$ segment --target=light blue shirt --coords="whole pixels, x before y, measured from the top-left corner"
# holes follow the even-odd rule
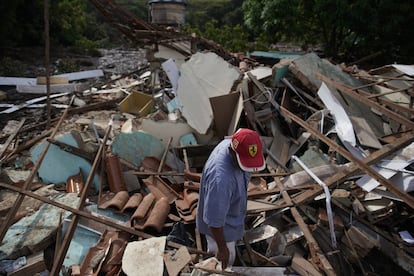
[[[235,164],[231,158],[229,151],[231,139],[225,139],[218,144],[213,150],[208,159],[203,169],[201,178],[196,223],[199,232],[203,234],[212,235],[210,231],[209,227],[223,227],[224,231],[224,237],[226,242],[236,241],[242,238],[244,234],[244,227],[247,205],[247,190],[249,181],[251,176],[250,173],[242,171],[237,164]]]

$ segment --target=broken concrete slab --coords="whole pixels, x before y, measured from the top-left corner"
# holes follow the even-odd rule
[[[58,227],[60,218],[65,218],[70,216],[71,212],[62,210],[62,209],[44,203],[41,208],[33,214],[23,218],[18,222],[9,227],[0,249],[0,259],[13,259],[20,256],[29,255],[45,248],[54,239],[53,235],[55,234]],[[58,194],[53,196],[53,200],[66,205],[76,209],[79,203],[79,198],[77,194],[71,193],[69,194]]]
[[[139,276],[143,275],[152,276],[162,276],[164,269],[163,260],[166,241],[166,236],[161,236],[163,237],[158,237],[146,239],[141,241],[129,242],[126,247],[123,255],[122,262],[122,270],[126,275],[131,276]]]
[[[145,157],[150,156],[161,158],[164,151],[164,147],[160,140],[156,137],[145,132],[141,131],[137,131],[132,133],[120,133],[116,136],[112,145],[112,152],[117,154],[120,158],[130,162],[139,167]]]

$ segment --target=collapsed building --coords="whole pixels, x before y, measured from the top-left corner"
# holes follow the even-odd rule
[[[109,1],[91,1],[131,40],[152,45],[145,52],[145,60],[132,72],[116,76],[104,68],[51,76],[49,96],[43,78],[20,78],[0,77],[0,85],[13,88],[7,91],[0,113],[2,125],[0,154],[1,166],[1,223],[0,268],[9,275],[35,274],[47,271],[52,275],[201,275],[213,274],[234,275],[319,275],[414,274],[413,257],[413,141],[413,66],[393,64],[367,71],[330,62],[313,53],[286,55],[275,53],[275,61],[271,66],[260,64],[250,57],[232,55],[211,41],[190,36],[136,19]],[[258,131],[263,142],[267,170],[253,174],[248,190],[248,208],[245,237],[238,242],[236,264],[230,271],[221,271],[213,256],[207,253],[204,240],[195,227],[199,183],[204,162],[215,145],[240,127],[247,127]],[[44,120],[44,106],[52,107],[52,117]],[[15,93],[23,96],[12,101]]]

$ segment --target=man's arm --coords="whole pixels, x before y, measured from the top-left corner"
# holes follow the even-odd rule
[[[217,245],[217,249],[218,249],[216,256],[217,259],[222,262],[222,268],[223,270],[228,267],[229,257],[229,250],[225,241],[223,231],[223,227],[215,228],[217,227],[210,227],[210,230]]]

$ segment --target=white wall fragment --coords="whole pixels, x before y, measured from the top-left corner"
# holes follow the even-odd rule
[[[213,114],[209,99],[210,97],[214,97],[230,93],[235,81],[241,78],[241,73],[238,68],[230,64],[214,53],[196,53],[185,63],[181,67],[181,75],[178,82],[177,96],[183,108],[183,115],[186,119],[189,125],[201,134],[205,134],[208,130],[213,120]]]

